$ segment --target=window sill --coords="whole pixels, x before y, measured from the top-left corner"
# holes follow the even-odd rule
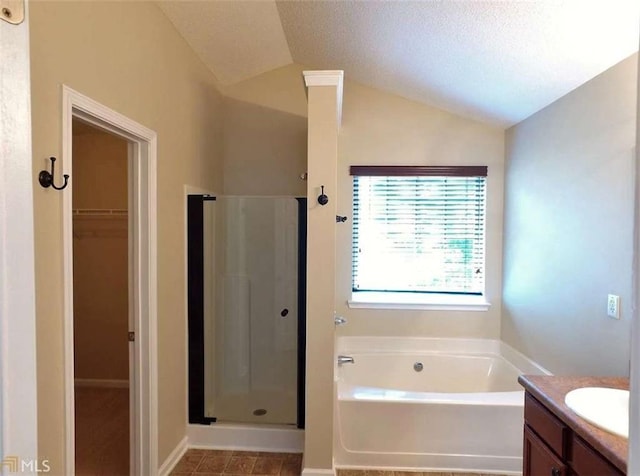
[[[491,304],[487,302],[484,296],[453,295],[443,294],[431,294],[427,295],[406,293],[355,292],[354,292],[351,299],[348,303],[349,308],[358,309],[384,309],[407,310],[433,310],[456,311],[474,311],[483,312],[488,311]]]

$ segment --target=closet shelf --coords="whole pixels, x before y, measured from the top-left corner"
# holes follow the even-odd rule
[[[127,216],[128,214],[127,209],[73,209],[73,215],[76,216]]]
[[[91,238],[126,238],[128,235],[128,213],[126,209],[73,209],[73,230],[74,238],[82,239]]]

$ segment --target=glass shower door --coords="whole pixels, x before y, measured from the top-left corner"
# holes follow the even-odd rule
[[[298,260],[299,252],[299,202],[296,198],[260,197],[222,197],[203,203],[204,269],[204,359],[205,415],[218,421],[287,424],[297,424],[299,284]]]

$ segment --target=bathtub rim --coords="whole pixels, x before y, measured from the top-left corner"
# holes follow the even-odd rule
[[[335,350],[335,358],[334,380],[338,382],[337,361],[337,355],[344,354],[404,354],[452,354],[475,355],[498,355],[515,367],[521,374],[553,375],[550,371],[499,339],[444,337],[413,337],[391,336],[337,336]]]
[[[407,392],[382,389],[375,387],[356,386],[342,383],[339,387],[337,402],[355,402],[359,403],[374,402],[387,402],[396,404],[426,404],[476,405],[499,406],[522,406],[524,402],[524,390],[519,390],[500,392],[460,392],[456,393],[432,392]]]
[[[524,406],[524,389],[499,392],[431,392],[407,391],[377,387],[359,385],[343,380],[337,364],[337,355],[344,354],[357,357],[359,355],[413,355],[420,356],[437,355],[472,356],[499,358],[515,369],[517,374],[535,374],[552,375],[549,371],[502,341],[494,339],[470,338],[351,336],[339,336],[336,343],[336,355],[334,372],[335,394],[335,402],[392,402],[402,404],[439,403],[450,404]]]

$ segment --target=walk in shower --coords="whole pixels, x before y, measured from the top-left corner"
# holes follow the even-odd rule
[[[188,200],[188,272],[189,328],[189,419],[191,423],[262,423],[303,426],[305,298],[306,199],[290,197],[210,196],[190,195]]]

